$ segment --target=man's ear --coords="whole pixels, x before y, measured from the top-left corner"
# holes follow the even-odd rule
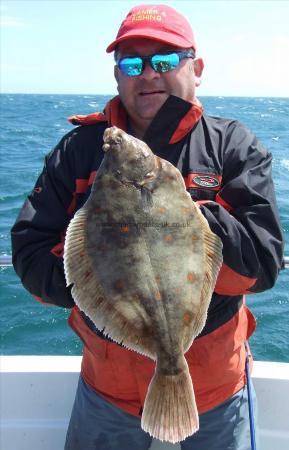
[[[204,63],[202,58],[197,58],[193,61],[194,63],[195,83],[197,87],[198,86],[201,84],[201,78],[204,66]]]
[[[114,68],[114,76],[117,83],[119,82],[119,74],[117,65],[115,65]]]

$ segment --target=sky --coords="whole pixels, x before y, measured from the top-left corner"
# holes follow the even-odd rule
[[[0,36],[1,40],[0,57],[1,66],[0,91],[4,93],[106,94],[111,96],[117,93],[113,72],[113,56],[105,52],[106,47],[114,40],[121,22],[131,8],[138,4],[149,4],[164,3],[173,7],[187,17],[195,33],[197,44],[197,55],[204,59],[205,66],[201,85],[198,89],[198,95],[229,96],[262,96],[289,97],[289,0],[274,1],[260,0],[222,0],[153,1],[99,0],[2,0],[0,4],[1,20]]]

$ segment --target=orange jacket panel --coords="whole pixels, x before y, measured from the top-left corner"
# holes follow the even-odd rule
[[[248,339],[255,329],[255,320],[249,309],[244,304],[239,311],[227,322],[212,332],[195,340],[190,349],[185,355],[188,363],[193,383],[199,413],[203,413],[224,401],[243,387],[246,381],[245,376],[245,354],[244,341]],[[94,390],[119,407],[132,414],[137,415],[141,413],[149,383],[154,373],[155,363],[148,358],[135,352],[122,347],[116,343],[105,340],[97,336],[84,322],[77,307],[72,310],[69,322],[71,326],[84,342],[84,349],[81,373],[85,380]]]

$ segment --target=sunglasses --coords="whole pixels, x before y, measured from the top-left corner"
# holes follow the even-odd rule
[[[186,50],[184,51],[177,51],[166,53],[155,54],[148,56],[126,56],[122,58],[117,61],[117,65],[123,74],[130,77],[138,76],[142,74],[144,70],[146,61],[148,61],[153,70],[158,73],[163,73],[174,70],[178,66],[182,60],[186,58],[190,58],[194,59],[195,56],[192,50]]]

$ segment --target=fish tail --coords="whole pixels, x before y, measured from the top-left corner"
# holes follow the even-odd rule
[[[156,370],[149,386],[144,406],[141,423],[143,430],[147,432],[153,437],[162,441],[167,441],[172,443],[176,443],[195,433],[199,428],[199,420],[192,382],[188,368],[186,363],[185,370],[178,374],[174,375],[165,375]]]

